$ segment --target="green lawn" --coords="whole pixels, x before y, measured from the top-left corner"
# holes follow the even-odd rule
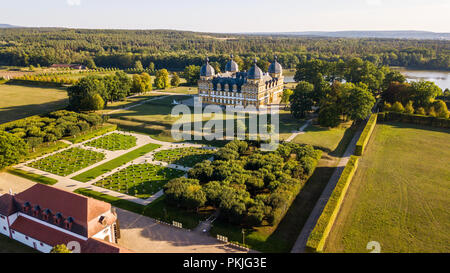
[[[180,87],[175,87],[163,90],[158,90],[156,91],[162,92],[166,92],[184,94],[197,94],[198,92],[198,87],[184,86],[178,86]]]
[[[113,131],[117,129],[117,124],[112,124],[106,123],[101,126],[96,128],[90,128],[90,129],[75,136],[69,137],[65,139],[75,144],[78,143],[83,142],[95,137],[100,136],[109,132]]]
[[[131,148],[136,146],[136,137],[130,135],[126,135],[117,133],[113,133],[108,135],[107,135],[94,140],[87,143],[84,145],[111,151],[124,150],[132,149]]]
[[[160,145],[150,143],[116,158],[109,161],[101,165],[91,169],[72,178],[73,179],[82,182],[87,182],[105,173],[112,171],[112,170],[125,164],[152,151],[152,150],[156,149],[160,147]]]
[[[39,183],[49,185],[53,185],[57,183],[59,181],[57,180],[52,178],[37,174],[14,168],[10,168],[6,171],[17,176],[19,176],[30,180]]]
[[[171,223],[175,221],[182,223],[184,228],[191,229],[195,228],[199,223],[209,217],[211,213],[208,211],[196,213],[183,210],[167,205],[165,201],[165,196],[163,196],[154,201],[150,205],[145,206],[126,200],[111,196],[98,192],[83,188],[79,188],[73,192],[107,202],[116,207],[149,217]]]
[[[207,160],[213,156],[214,156],[214,151],[200,148],[189,147],[187,148],[181,148],[175,149],[165,150],[158,152],[153,156],[155,160],[183,166],[188,167],[192,167],[196,164],[205,160]]]
[[[95,183],[94,185],[107,189],[144,199],[148,198],[160,190],[170,180],[184,175],[184,171],[159,166],[151,164],[134,164],[136,165],[131,165]]]
[[[34,152],[31,148],[29,152],[21,161],[22,162],[23,162],[36,158],[40,157],[46,154],[54,152],[68,147],[70,144],[61,141],[57,141],[55,142],[49,142],[43,143],[34,148]]]
[[[381,252],[450,252],[450,211],[448,210],[450,202],[450,169],[448,168],[450,160],[450,130],[397,123],[378,124],[361,160],[335,224],[332,229],[325,247],[325,252],[369,252],[366,248],[368,242],[377,240],[381,245]]]
[[[70,174],[78,171],[91,165],[104,159],[105,155],[104,154],[79,148],[72,148],[46,157],[36,161],[30,163],[28,166],[37,169],[62,176],[66,176]]]
[[[67,91],[63,88],[49,88],[18,85],[6,84],[0,84],[0,124],[34,115],[41,114],[66,107],[68,103]]]
[[[336,128],[326,128],[315,125],[311,125],[305,129],[305,133],[297,136],[292,142],[302,144],[307,144],[311,145],[328,153],[334,153],[338,154],[344,150],[345,150],[346,146],[340,145],[341,141],[346,134],[352,134],[352,129],[349,123],[345,123]]]

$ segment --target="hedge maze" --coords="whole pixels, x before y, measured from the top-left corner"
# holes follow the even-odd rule
[[[116,133],[112,133],[112,134],[107,135],[89,142],[84,145],[89,146],[106,150],[112,151],[123,150],[127,150],[131,148],[136,146],[136,137],[133,136]]]
[[[131,165],[126,168],[107,177],[95,183],[94,185],[107,189],[144,199],[149,197],[160,190],[170,180],[184,175],[184,171],[172,169],[151,164],[134,164],[136,165]]]
[[[78,148],[73,148],[66,150],[30,163],[28,166],[37,169],[58,175],[62,176],[66,176],[72,173],[76,172],[100,161],[105,158],[105,154]]]
[[[198,148],[191,147],[187,148],[181,148],[168,150],[164,150],[156,153],[154,156],[155,160],[183,166],[188,167],[192,167],[201,162],[209,159],[214,156],[215,152],[214,151]]]

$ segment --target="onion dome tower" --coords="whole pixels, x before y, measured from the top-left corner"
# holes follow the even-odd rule
[[[234,73],[239,72],[239,67],[237,63],[233,60],[234,57],[232,53],[230,56],[230,61],[226,64],[225,69],[226,72],[230,72]]]
[[[200,76],[202,80],[213,78],[215,75],[215,71],[213,67],[209,64],[209,59],[207,56],[206,60],[206,64],[201,67],[200,72]]]
[[[281,64],[276,60],[278,59],[276,55],[275,58],[274,62],[270,64],[268,71],[271,77],[274,78],[280,78],[282,75],[283,70]]]
[[[264,74],[263,73],[261,69],[257,66],[257,60],[255,57],[254,64],[249,70],[247,76],[249,80],[257,81],[262,79]]]

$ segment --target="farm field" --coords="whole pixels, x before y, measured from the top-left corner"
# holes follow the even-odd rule
[[[380,243],[382,252],[450,252],[450,238],[448,232],[450,228],[450,213],[448,209],[450,202],[450,171],[447,166],[450,161],[450,130],[439,129],[399,123],[386,123],[377,125],[365,153],[360,161],[358,169],[350,185],[347,195],[325,247],[325,252],[368,252],[365,247],[369,241],[376,241]]]
[[[104,154],[79,148],[72,148],[55,154],[51,155],[30,163],[27,165],[30,167],[51,173],[62,176],[66,176],[78,171],[104,159],[105,155]]]
[[[111,151],[123,150],[127,150],[135,146],[136,146],[136,137],[128,135],[120,134],[116,133],[112,133],[112,134],[107,135],[89,142],[84,145],[88,146],[98,148]]]
[[[34,115],[45,113],[62,108],[66,107],[68,103],[67,91],[63,88],[52,88],[38,87],[4,84],[0,84],[0,124]]]
[[[136,165],[131,165],[93,184],[94,185],[111,190],[144,199],[148,198],[160,190],[170,180],[184,175],[183,171],[172,169],[151,164],[134,164]]]
[[[208,159],[215,155],[213,151],[204,149],[190,147],[188,148],[184,148],[165,150],[158,152],[153,156],[155,160],[183,166],[188,167],[192,167],[196,164]]]

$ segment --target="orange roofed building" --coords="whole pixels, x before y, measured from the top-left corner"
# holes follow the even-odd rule
[[[55,245],[66,244],[73,252],[88,253],[121,253],[130,251],[115,244],[120,234],[116,213],[112,209],[110,204],[90,198],[41,184],[38,184],[16,195],[6,194],[0,196],[0,233],[42,252],[49,253]]]

